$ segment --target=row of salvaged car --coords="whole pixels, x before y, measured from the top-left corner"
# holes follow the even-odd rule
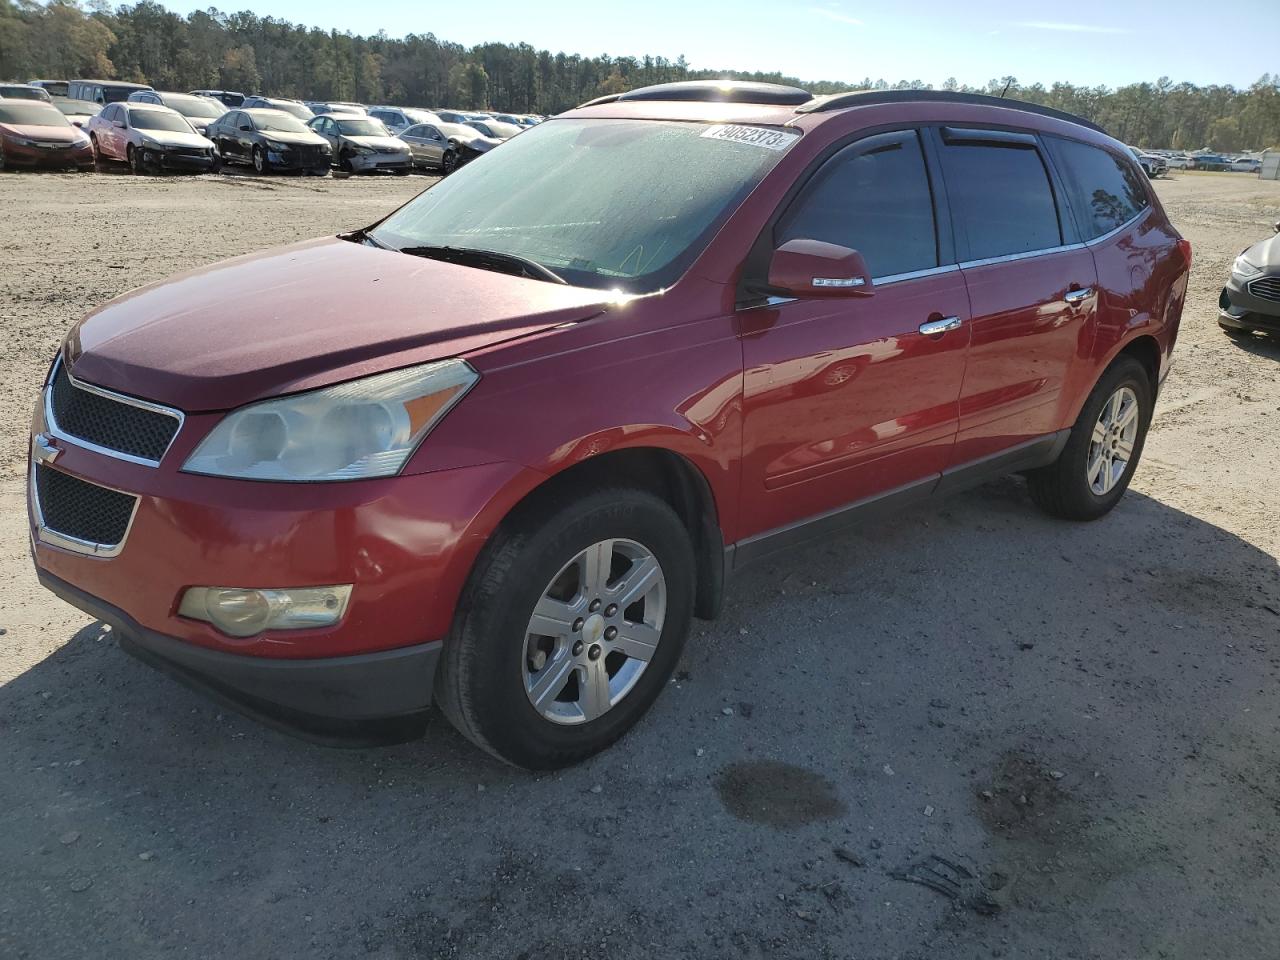
[[[1262,161],[1257,157],[1243,155],[1235,157],[1211,153],[1200,153],[1186,154],[1167,151],[1145,151],[1131,147],[1132,151],[1140,164],[1150,177],[1154,179],[1172,169],[1212,171],[1222,172],[1226,171],[1258,173]]]
[[[121,161],[138,174],[182,171],[215,172],[226,164],[247,164],[259,172],[295,171],[324,176],[332,166],[351,173],[393,172],[404,175],[418,168],[447,173],[541,120],[534,116],[409,108],[243,96],[222,91],[165,92],[120,82],[68,81],[64,91],[79,96],[57,97],[59,81],[34,81],[30,84],[0,84],[0,166],[92,170],[99,161]],[[106,104],[80,98],[87,96],[112,98]],[[241,103],[232,109],[222,100],[237,97]]]

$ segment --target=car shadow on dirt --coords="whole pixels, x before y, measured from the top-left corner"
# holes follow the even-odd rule
[[[65,646],[0,689],[0,863],[0,952],[10,956],[209,955],[336,956],[950,956],[989,955],[1262,956],[1273,941],[1280,766],[1274,758],[1280,592],[1275,558],[1231,533],[1134,491],[1101,523],[1067,525],[1033,512],[1021,481],[1012,478],[765,562],[735,578],[723,620],[696,626],[678,673],[648,719],[611,751],[571,771],[534,776],[492,762],[436,717],[422,742],[375,750],[335,750],[292,739],[233,714],[125,656],[99,623],[80,630]]]

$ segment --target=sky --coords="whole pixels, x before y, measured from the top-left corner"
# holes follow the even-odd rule
[[[937,86],[950,76],[974,86],[1010,74],[1024,84],[1062,80],[1078,85],[1120,85],[1167,76],[1177,83],[1250,85],[1266,72],[1280,75],[1280,2],[1273,0],[1232,4],[1184,0],[1140,4],[1130,0],[1075,0],[1071,3],[914,0],[875,4],[838,0],[648,0],[642,4],[612,4],[605,0],[484,0],[478,3],[424,3],[405,0],[353,3],[348,0],[216,0],[223,11],[245,10],[298,23],[365,34],[429,33],[467,46],[489,41],[529,43],[536,48],[589,55],[686,57],[693,67],[777,71],[806,80],[921,80]],[[210,6],[210,0],[160,0],[181,14]]]

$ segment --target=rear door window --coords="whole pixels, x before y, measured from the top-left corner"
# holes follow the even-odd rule
[[[943,171],[961,257],[965,261],[982,260],[1053,248],[1063,244],[1058,211],[1046,166],[1032,138],[999,140],[1000,133],[992,132],[992,142],[982,142],[980,133],[973,134],[971,139],[949,142],[944,132],[941,149]]]
[[[939,266],[937,238],[931,189],[919,138],[915,131],[901,131],[873,136],[844,148],[821,167],[775,229],[775,247],[795,238],[818,240],[857,250],[862,254],[873,277],[885,277]]]
[[[1106,234],[1130,221],[1151,204],[1143,178],[1132,163],[1102,148],[1076,141],[1055,137],[1046,137],[1052,156],[1066,184],[1072,207],[1084,239],[1089,240]]]

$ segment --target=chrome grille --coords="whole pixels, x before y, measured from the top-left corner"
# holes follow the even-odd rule
[[[59,358],[47,395],[46,416],[48,426],[54,434],[113,455],[154,465],[158,464],[181,425],[182,417],[179,412],[74,381]]]
[[[1264,299],[1280,302],[1280,276],[1267,276],[1250,281],[1247,288],[1251,295]]]
[[[41,539],[84,552],[112,555],[119,552],[129,528],[138,501],[137,497],[90,483],[42,464],[36,464],[33,469],[34,504],[37,508]]]

